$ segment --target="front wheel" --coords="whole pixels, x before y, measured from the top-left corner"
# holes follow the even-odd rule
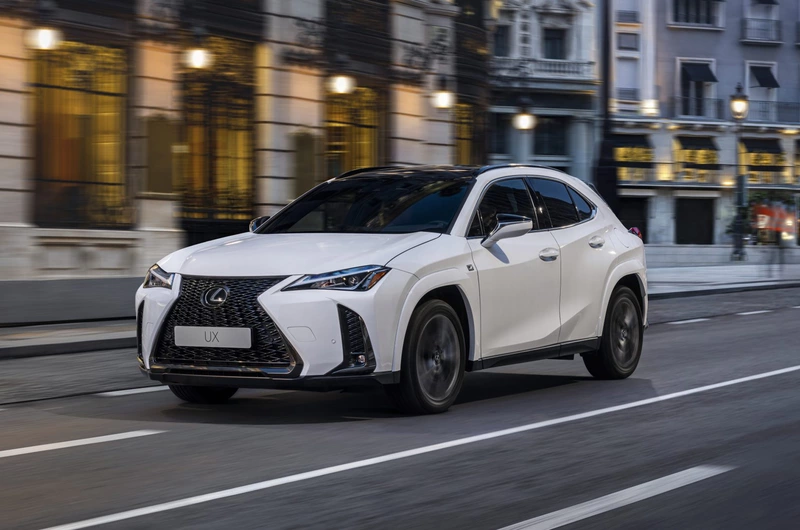
[[[169,385],[170,390],[179,398],[190,403],[207,404],[220,404],[225,402],[237,392],[238,388],[224,387],[216,387],[177,385]]]
[[[427,414],[444,412],[455,402],[463,382],[466,354],[466,342],[460,320],[454,309],[443,301],[435,299],[425,302],[415,309],[410,321],[403,351],[401,378],[400,383],[386,388],[389,394],[404,412],[416,414]]]
[[[592,376],[601,379],[623,379],[629,377],[635,370],[640,359],[643,341],[643,325],[642,310],[638,300],[631,289],[627,287],[619,287],[613,292],[607,311],[599,351],[583,355],[584,364]]]

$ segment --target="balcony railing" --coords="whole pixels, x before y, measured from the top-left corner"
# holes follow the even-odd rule
[[[742,41],[769,43],[778,43],[782,41],[781,20],[745,18],[742,21]]]
[[[640,16],[639,11],[621,10],[616,10],[616,21],[619,23],[640,23]]]
[[[619,101],[630,102],[638,102],[640,98],[638,88],[617,88],[617,98]]]
[[[743,171],[748,177],[748,185],[763,187],[800,187],[800,168],[789,166],[781,167],[777,172],[772,165],[765,171],[760,171],[757,166],[738,166],[734,164],[723,164],[704,167],[686,163],[659,163],[650,168],[641,168],[618,166],[617,171],[619,183],[623,185],[649,184],[666,185],[691,185],[730,188],[735,188],[736,176],[739,171]]]
[[[590,80],[594,78],[595,68],[593,62],[562,60],[494,57],[491,64],[491,74],[499,83],[518,83],[522,81],[533,79],[574,80]]]
[[[781,123],[791,123],[795,124],[800,123],[800,103],[793,102],[751,101],[747,120],[754,122]]]
[[[686,117],[717,120],[727,118],[724,112],[726,101],[722,99],[687,97],[674,97],[673,102],[672,117]]]

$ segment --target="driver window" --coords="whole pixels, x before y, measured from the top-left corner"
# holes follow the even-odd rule
[[[522,178],[505,180],[492,184],[485,194],[479,206],[476,216],[471,225],[469,236],[484,236],[492,232],[497,225],[497,214],[512,214],[527,217],[533,220],[534,229],[539,229],[534,211],[532,199]]]

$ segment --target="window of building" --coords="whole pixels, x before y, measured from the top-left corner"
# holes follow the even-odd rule
[[[620,134],[613,137],[614,147],[614,157],[618,178],[621,182],[636,182],[653,180],[654,158],[653,150],[648,137],[644,135]]]
[[[380,106],[377,91],[364,87],[359,87],[352,94],[340,95],[330,95],[326,103],[326,154],[327,176],[332,177],[353,169],[379,165],[380,145]]]
[[[473,163],[475,121],[474,110],[474,106],[466,103],[456,104],[455,110],[456,128],[456,164],[461,165],[468,165]]]
[[[721,5],[721,0],[672,0],[672,22],[678,24],[686,24],[717,27],[721,26],[720,15]]]
[[[571,225],[579,222],[578,214],[566,185],[558,181],[546,179],[534,178],[530,180],[535,191],[544,204],[553,228],[557,228]]]
[[[539,117],[534,132],[534,153],[537,155],[566,155],[568,151],[567,144],[568,131],[570,122],[568,117]]]
[[[478,221],[473,221],[468,237],[488,235],[495,229],[498,223],[497,216],[501,214],[509,214],[527,217],[533,220],[534,228],[538,228],[532,200],[527,187],[522,179],[508,179],[491,185],[484,195],[477,212]]]
[[[254,48],[251,43],[218,37],[210,37],[207,42],[215,59],[212,67],[206,71],[187,72],[184,78],[184,103],[186,118],[186,142],[188,146],[188,159],[186,173],[182,183],[183,215],[185,219],[206,219],[246,221],[252,217],[253,132],[254,86]]]
[[[629,50],[638,51],[640,46],[639,41],[639,33],[617,33],[617,46],[619,50]]]
[[[792,182],[791,167],[787,167],[786,157],[779,139],[775,138],[742,138],[739,147],[739,166],[747,169],[748,180],[749,184],[788,184]]]
[[[674,156],[676,167],[675,175],[676,179],[681,181],[719,184],[719,173],[720,169],[717,144],[711,137],[703,136],[681,135],[676,137],[676,142]]]
[[[680,94],[678,104],[680,114],[686,116],[699,116],[717,119],[723,117],[723,102],[714,98],[714,95],[717,79],[711,68],[712,64],[708,62],[694,61],[681,61],[679,71]]]
[[[132,221],[125,176],[125,117],[128,61],[124,50],[75,42],[63,42],[58,49],[35,52],[33,88],[35,115],[35,182],[34,221],[43,227],[112,228],[130,225]]]
[[[562,29],[549,28],[545,28],[543,34],[543,54],[545,59],[551,59],[562,60],[566,59],[566,30]]]
[[[494,55],[498,57],[508,57],[510,54],[510,26],[506,25],[500,25],[496,27],[494,34]]]
[[[492,119],[491,142],[491,153],[496,154],[511,154],[510,136],[512,128],[512,116],[508,114],[498,113],[492,113]]]
[[[748,119],[753,121],[778,122],[777,104],[779,84],[777,80],[775,63],[748,63],[746,85],[748,89],[750,104]]]
[[[616,61],[616,80],[617,88],[616,99],[623,101],[638,101],[640,97],[640,61],[636,58],[618,57]]]

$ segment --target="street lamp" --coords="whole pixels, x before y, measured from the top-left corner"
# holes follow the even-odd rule
[[[212,65],[214,57],[210,50],[205,47],[206,35],[206,31],[202,26],[198,25],[193,28],[194,39],[194,46],[185,51],[184,61],[187,67],[197,70],[206,69]]]
[[[730,96],[730,104],[731,114],[735,122],[735,131],[736,145],[735,149],[737,177],[737,189],[736,194],[737,210],[734,222],[734,249],[731,256],[731,261],[745,261],[747,257],[744,246],[743,235],[747,211],[746,201],[747,197],[747,179],[740,167],[739,160],[739,148],[742,122],[747,116],[749,112],[749,103],[748,96],[744,94],[742,84],[738,83],[736,87],[736,92]]]
[[[526,164],[530,156],[530,151],[531,143],[530,132],[536,127],[536,118],[530,110],[532,103],[529,98],[521,98],[518,111],[514,116],[512,122],[514,128],[520,131],[519,139],[521,143],[519,150],[519,155],[520,163]]]
[[[455,100],[455,94],[447,88],[447,80],[445,76],[439,76],[437,89],[432,93],[432,102],[434,107],[438,109],[449,109],[453,107]]]
[[[48,25],[48,23],[52,18],[56,8],[55,2],[51,0],[40,0],[36,5],[35,11],[38,22],[38,26],[25,32],[25,39],[26,43],[30,48],[40,50],[52,50],[58,47],[62,40],[62,35],[61,31]]]
[[[354,77],[344,72],[348,63],[347,57],[341,54],[337,54],[334,63],[338,72],[328,78],[328,89],[331,93],[338,94],[351,94],[356,88],[356,81]]]

